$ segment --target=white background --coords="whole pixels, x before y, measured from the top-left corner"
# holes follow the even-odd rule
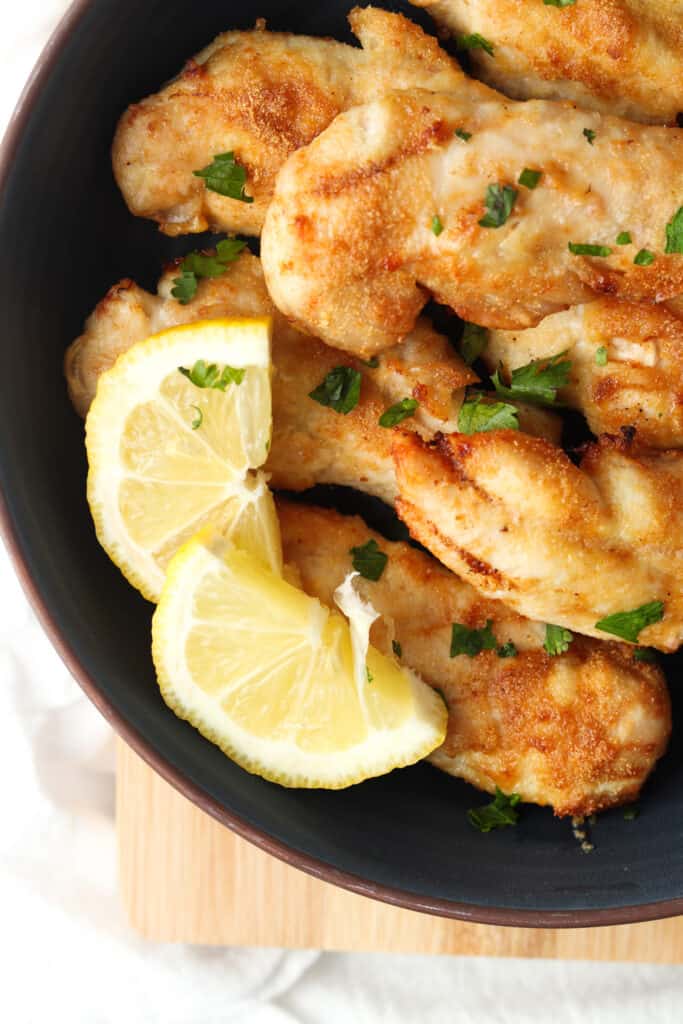
[[[672,1024],[682,1018],[683,968],[567,962],[353,955],[146,945],[128,930],[117,898],[113,812],[114,790],[112,738],[107,726],[84,698],[40,631],[15,579],[4,550],[0,547],[0,772],[4,804],[0,820],[0,1020],[12,1024],[49,1021],[56,1024],[211,1024],[230,1021],[239,1024],[336,1024],[343,1021],[358,1024],[476,1024],[547,1024],[638,1024],[645,1020]],[[0,0],[0,130],[5,125],[22,85],[67,0]],[[11,252],[2,254],[11,273]]]

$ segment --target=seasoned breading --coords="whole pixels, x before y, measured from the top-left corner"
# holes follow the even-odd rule
[[[493,45],[492,57],[482,48],[469,50],[470,60],[478,77],[516,99],[539,98],[572,100],[580,106],[649,123],[675,123],[677,114],[683,110],[683,2],[679,0],[579,0],[564,8],[537,0],[410,0],[416,6],[425,7],[439,25],[459,35],[480,34]]]
[[[657,666],[634,661],[631,650],[621,644],[576,637],[567,653],[551,658],[543,649],[544,627],[520,617],[497,601],[487,599],[428,556],[404,543],[391,543],[369,529],[362,520],[277,499],[285,560],[296,568],[305,591],[332,606],[334,590],[351,569],[350,549],[374,538],[389,559],[378,582],[357,578],[357,590],[382,616],[372,627],[371,642],[391,657],[393,641],[400,644],[401,660],[442,693],[450,709],[446,743],[429,758],[436,766],[487,791],[517,792],[525,801],[552,806],[557,815],[583,815],[633,800],[666,745],[670,730],[669,698],[663,676]],[[479,629],[490,620],[499,645],[513,640],[519,654],[503,659],[493,651],[450,657],[451,626],[455,622]]]
[[[394,452],[400,498],[395,507],[414,537],[444,563],[488,596],[499,599],[530,618],[541,619],[590,636],[606,637],[595,625],[605,617],[660,601],[664,607],[663,619],[642,629],[638,642],[674,652],[683,640],[683,545],[679,536],[683,503],[683,451],[641,451],[627,440],[606,437],[587,447],[579,468],[560,449],[541,439],[511,431],[498,431],[485,434],[440,436],[431,445],[414,435],[396,433]]]
[[[571,365],[568,385],[559,392],[560,400],[584,413],[593,432],[616,434],[625,426],[635,426],[640,442],[656,448],[683,448],[683,317],[663,306],[622,302],[606,298],[549,316],[536,327],[521,331],[490,331],[487,347],[482,357],[492,371],[502,363],[510,371],[533,360],[542,359],[564,352]]]
[[[416,90],[393,94],[340,115],[316,140],[290,157],[278,176],[275,195],[266,216],[261,249],[266,282],[277,306],[299,326],[329,343],[367,357],[401,340],[412,327],[429,294],[456,310],[466,320],[505,330],[533,326],[549,314],[607,293],[633,301],[662,301],[683,293],[683,260],[679,254],[664,254],[668,226],[683,201],[683,130],[640,125],[546,101],[515,102],[474,96],[469,86],[447,96]],[[632,252],[614,244],[621,231],[628,230],[636,247],[651,250],[657,257],[650,266],[635,265]],[[573,254],[569,243],[608,246],[610,256]],[[542,172],[536,189],[518,185],[519,174],[526,168]],[[505,199],[504,187],[517,193],[506,221]],[[594,146],[587,143],[583,129],[595,130]],[[502,226],[482,226],[486,213]],[[439,216],[443,231],[433,231],[433,216]],[[472,134],[468,142],[454,134],[460,129]],[[498,190],[484,206],[489,186]],[[672,230],[670,244],[679,244],[677,231]]]
[[[188,63],[180,75],[158,93],[130,107],[120,120],[113,147],[114,174],[132,214],[156,220],[169,236],[211,229],[259,234],[277,172],[289,154],[318,135],[339,112],[382,95],[388,89],[418,86],[447,92],[465,78],[456,62],[441,50],[437,42],[404,17],[373,8],[354,9],[349,16],[351,27],[363,46],[362,50],[332,40],[259,30],[226,32]],[[193,172],[211,164],[213,156],[231,151],[247,173],[246,193],[255,200],[248,204],[210,191]]]

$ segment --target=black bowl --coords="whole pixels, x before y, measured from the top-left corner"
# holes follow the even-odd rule
[[[127,104],[154,90],[177,71],[184,60],[221,30],[252,25],[256,16],[266,16],[271,27],[349,39],[345,18],[350,3],[262,0],[256,4],[201,0],[78,0],[43,55],[9,131],[0,176],[0,224],[3,269],[0,278],[3,371],[0,375],[0,474],[5,535],[30,598],[61,655],[93,701],[131,745],[170,782],[209,813],[267,851],[331,882],[414,909],[485,922],[553,926],[627,922],[683,912],[683,768],[671,752],[647,787],[638,821],[625,821],[620,811],[604,814],[593,831],[596,850],[588,856],[581,852],[568,824],[537,808],[526,808],[518,828],[482,836],[468,825],[465,809],[484,801],[474,790],[423,765],[341,792],[288,791],[246,774],[167,709],[159,697],[150,656],[150,607],[127,584],[96,543],[85,499],[82,425],[69,406],[61,372],[62,351],[79,332],[85,316],[111,283],[127,274],[152,287],[163,258],[191,248],[190,240],[166,241],[153,226],[129,216],[110,175],[109,148],[116,120]],[[416,10],[398,2],[390,5],[424,22]],[[672,684],[678,674],[676,660],[668,659]]]

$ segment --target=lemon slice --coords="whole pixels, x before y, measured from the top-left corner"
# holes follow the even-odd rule
[[[167,704],[245,769],[286,786],[338,789],[419,761],[443,742],[447,715],[442,698],[408,671],[370,646],[367,655],[367,673],[361,683],[356,676],[349,623],[340,615],[302,592],[208,527],[187,543],[171,561],[162,595],[153,620],[153,656],[161,691]]]
[[[275,570],[281,566],[278,526],[272,499],[263,481],[250,477],[250,470],[265,463],[271,434],[270,357],[270,320],[265,318],[249,320],[218,320],[193,323],[165,331],[133,346],[99,379],[97,393],[86,420],[86,442],[89,466],[88,498],[99,541],[130,582],[152,601],[157,600],[163,585],[166,565],[181,544],[208,522],[261,553]]]

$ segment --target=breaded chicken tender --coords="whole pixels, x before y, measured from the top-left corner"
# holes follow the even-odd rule
[[[334,591],[351,569],[350,549],[373,538],[389,559],[378,582],[357,578],[356,589],[381,615],[370,631],[372,642],[387,655],[400,651],[400,660],[441,692],[450,710],[446,742],[429,757],[436,766],[488,792],[518,793],[522,800],[551,806],[557,815],[584,815],[633,800],[664,749],[670,732],[669,697],[660,668],[634,660],[630,649],[621,644],[577,637],[567,652],[551,658],[543,649],[544,627],[519,616],[497,601],[486,599],[427,555],[404,543],[392,543],[370,530],[360,518],[277,500],[285,561],[295,567],[305,591],[332,607]],[[518,653],[505,659],[490,649],[475,656],[449,656],[453,622],[480,629],[489,622],[499,645],[513,642]]]
[[[292,152],[311,141],[342,111],[383,95],[387,90],[418,86],[446,92],[465,79],[456,61],[443,52],[436,41],[404,17],[371,7],[353,10],[348,19],[363,48],[359,49],[332,40],[257,30],[226,32],[188,63],[182,73],[158,93],[130,107],[120,121],[113,145],[113,166],[116,179],[132,214],[156,220],[164,233],[171,235],[216,230],[259,234],[278,170]],[[211,190],[193,173],[212,164],[214,156],[231,153],[246,173],[245,193],[253,202],[232,198]]]
[[[486,82],[516,99],[539,98],[572,100],[582,107],[619,115],[641,122],[673,124],[683,108],[683,3],[679,0],[568,0],[567,6],[540,0],[410,0],[416,6],[426,8],[438,24],[462,38],[477,33],[491,43],[492,54],[482,47],[468,50],[474,72]]]
[[[584,413],[593,434],[617,434],[625,426],[635,426],[639,441],[654,448],[683,448],[683,316],[663,306],[641,303],[631,303],[605,298],[547,317],[536,327],[521,331],[490,331],[487,346],[482,357],[492,372],[502,364],[509,372],[534,360],[549,358],[563,352],[571,363],[568,385],[559,391],[558,400]]]
[[[534,326],[549,314],[606,294],[633,301],[663,301],[683,293],[683,149],[683,130],[640,125],[546,101],[515,103],[490,92],[484,100],[468,86],[447,96],[418,90],[398,92],[340,115],[316,140],[290,157],[280,173],[264,227],[261,254],[268,287],[277,306],[300,327],[331,344],[366,357],[398,342],[409,332],[429,295],[456,310],[464,319],[489,327],[512,329]],[[614,243],[623,230],[631,233],[634,245],[654,254],[649,265],[635,265],[633,252]],[[540,174],[533,188],[517,181],[524,170]],[[583,130],[595,131],[594,145],[588,144]]]
[[[578,467],[558,448],[544,440],[507,430],[470,435],[440,436],[430,445],[416,435],[396,434],[394,449],[399,495],[396,509],[415,537],[442,562],[488,596],[503,601],[523,615],[603,639],[610,631],[604,620],[617,614],[649,609],[632,640],[666,651],[675,651],[683,640],[683,543],[680,536],[683,504],[683,452],[641,450],[627,438],[605,438],[587,447]]]

